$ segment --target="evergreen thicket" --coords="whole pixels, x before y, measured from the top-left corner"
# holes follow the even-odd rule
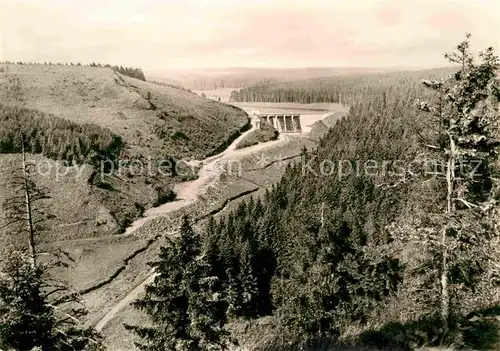
[[[135,78],[146,82],[146,78],[142,70],[143,69],[130,67],[116,66],[112,66],[111,68],[119,73],[129,77]]]
[[[24,135],[26,152],[34,154],[41,154],[52,159],[80,163],[90,162],[96,157],[105,159],[116,160],[120,153],[123,143],[120,137],[115,135],[107,129],[91,124],[77,124],[64,119],[37,111],[37,110],[14,106],[0,104],[0,153],[20,153],[22,149],[21,135]]]
[[[244,89],[232,96],[239,101],[343,102],[351,106],[348,116],[339,121],[321,140],[314,153],[303,150],[301,161],[288,167],[282,179],[261,197],[241,203],[236,210],[219,220],[210,219],[200,236],[201,243],[190,262],[201,252],[200,271],[217,286],[217,309],[210,302],[195,303],[184,296],[180,306],[176,301],[173,286],[184,286],[184,278],[175,283],[170,279],[172,268],[182,277],[194,269],[179,262],[178,244],[163,249],[158,266],[160,275],[150,290],[156,293],[142,302],[155,303],[146,309],[155,326],[162,326],[174,305],[192,317],[209,308],[219,316],[219,325],[238,318],[251,319],[272,315],[277,325],[276,348],[288,345],[325,345],[343,342],[356,330],[357,341],[381,347],[400,347],[404,349],[443,344],[476,349],[491,349],[498,335],[498,327],[472,315],[499,305],[497,204],[497,168],[500,86],[497,78],[498,62],[491,49],[484,51],[477,63],[468,50],[468,37],[448,59],[459,66],[447,78],[443,71],[402,73],[365,77],[346,77],[286,85],[268,85]],[[158,334],[140,334],[148,344],[167,334],[155,328]],[[187,318],[173,329],[179,331],[193,324]],[[478,177],[473,177],[472,161],[480,161]],[[170,289],[162,289],[164,279],[169,282]],[[420,78],[432,78],[444,80],[426,80],[421,85]],[[428,161],[437,168],[427,169]],[[169,340],[177,338],[169,331]]]

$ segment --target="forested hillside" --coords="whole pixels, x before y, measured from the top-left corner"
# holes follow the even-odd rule
[[[467,38],[449,58],[452,63],[462,63],[462,68],[444,81],[418,81],[429,74],[416,73],[340,80],[338,89],[332,82],[309,89],[279,90],[286,93],[280,98],[277,90],[246,90],[257,94],[251,98],[299,100],[318,94],[317,102],[342,97],[355,100],[347,117],[338,122],[320,141],[317,150],[303,153],[301,162],[289,167],[281,181],[262,197],[242,203],[237,210],[219,221],[210,220],[203,231],[195,232],[185,217],[179,241],[162,249],[155,267],[160,275],[135,306],[152,316],[153,328],[129,327],[142,337],[141,350],[184,344],[187,349],[221,349],[231,341],[225,327],[229,322],[250,324],[264,315],[271,319],[266,334],[274,334],[272,344],[252,346],[280,349],[316,346],[344,347],[353,344],[411,350],[419,346],[444,345],[469,349],[498,349],[498,323],[486,317],[499,305],[498,272],[497,188],[490,175],[497,174],[498,120],[499,82],[496,78],[499,62],[490,49],[481,54],[479,63],[474,63]],[[472,162],[481,160],[480,172],[475,175]],[[442,71],[430,73],[439,77]]]
[[[231,92],[231,101],[240,102],[277,102],[320,103],[327,102],[351,105],[372,97],[374,93],[384,93],[389,97],[393,96],[415,97],[413,89],[421,79],[432,79],[444,77],[454,70],[450,68],[422,71],[407,71],[366,75],[360,75],[338,76],[272,84],[261,84]]]

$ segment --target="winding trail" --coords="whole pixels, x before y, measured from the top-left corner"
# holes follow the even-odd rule
[[[250,133],[254,130],[253,126],[251,129],[245,132],[232,142],[230,146],[222,153],[194,163],[202,166],[198,174],[198,178],[192,181],[179,183],[174,186],[174,191],[177,196],[177,200],[150,209],[145,212],[144,217],[139,219],[134,222],[126,229],[125,234],[129,235],[135,231],[140,227],[153,218],[178,210],[197,201],[198,194],[220,175],[222,169],[221,165],[225,162],[230,162],[233,158],[247,155],[281,143],[287,139],[286,135],[281,134],[277,140],[267,142],[241,149],[236,149],[237,144]]]
[[[197,179],[192,181],[176,184],[174,190],[177,195],[177,200],[151,209],[145,212],[144,217],[137,220],[130,225],[126,230],[124,235],[132,235],[135,231],[146,223],[155,218],[183,208],[196,202],[201,191],[218,178],[222,170],[221,163],[229,162],[233,159],[251,154],[269,147],[277,145],[287,140],[286,135],[281,134],[277,140],[267,142],[241,149],[236,149],[237,144],[250,133],[254,130],[253,126],[251,129],[243,133],[236,139],[231,144],[226,150],[219,154],[196,163],[201,166]],[[145,287],[153,282],[157,274],[152,270],[148,277],[113,306],[96,324],[95,328],[98,332],[102,331],[111,320],[124,308],[145,291]]]

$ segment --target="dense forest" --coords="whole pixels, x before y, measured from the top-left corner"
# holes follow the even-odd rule
[[[357,177],[350,175],[339,181],[336,173],[326,177],[309,172],[303,177],[301,163],[289,168],[281,181],[263,197],[242,203],[236,211],[220,221],[211,220],[204,231],[188,241],[200,241],[191,258],[203,251],[207,267],[206,276],[217,277],[211,289],[226,297],[211,311],[229,318],[256,318],[268,315],[277,316],[287,341],[299,341],[290,338],[303,338],[308,342],[320,336],[338,335],[351,323],[368,319],[371,315],[384,308],[383,303],[395,289],[401,278],[397,261],[388,258],[372,256],[376,245],[387,243],[388,234],[385,228],[396,216],[408,189],[388,189],[377,187],[375,180],[367,176]],[[413,135],[402,122],[403,117],[393,118],[393,112],[402,107],[402,102],[393,104],[386,110],[382,110],[382,100],[376,106],[355,106],[348,118],[341,121],[323,140],[315,156],[303,152],[303,161],[319,174],[319,163],[313,160],[325,157],[332,160],[369,159],[382,160],[402,157],[412,150]],[[158,267],[167,279],[173,278],[171,289],[158,291],[151,289],[149,298],[153,300],[180,285],[184,275],[171,267],[188,267],[168,260],[176,259],[188,249],[179,247],[179,252],[174,248],[165,248]],[[156,318],[162,319],[161,325],[166,325],[179,317],[169,309]],[[147,309],[149,299],[136,305]],[[191,231],[185,223],[184,230],[194,236]],[[165,340],[155,336],[159,343]],[[182,302],[175,306],[181,310]],[[143,350],[150,350],[150,343]]]
[[[91,124],[77,124],[61,118],[43,113],[33,109],[0,104],[0,153],[18,153],[22,151],[23,138],[26,152],[43,155],[54,160],[62,160],[79,164],[92,161],[95,157],[114,160],[119,156],[123,143],[120,137],[113,134],[110,130]]]
[[[424,71],[406,71],[380,74],[339,76],[313,79],[292,82],[271,84],[261,84],[245,88],[231,93],[231,101],[240,102],[276,102],[319,103],[339,103],[350,105],[371,97],[375,93],[385,94],[389,97],[403,96],[409,99],[417,97],[415,89],[421,90],[417,83],[422,79],[432,79],[444,77],[455,69],[449,68],[441,68]]]
[[[154,266],[159,275],[135,306],[152,317],[153,327],[126,326],[143,338],[138,345],[142,350],[163,349],[196,350],[225,349],[232,340],[225,327],[228,322],[241,319],[251,321],[264,316],[273,316],[274,348],[344,345],[351,343],[405,349],[433,345],[451,345],[455,348],[491,349],[498,340],[498,325],[482,318],[498,306],[498,232],[495,228],[497,188],[492,184],[492,175],[498,173],[495,163],[498,144],[498,106],[500,87],[497,77],[498,61],[490,49],[482,53],[478,65],[472,60],[468,39],[459,45],[457,52],[447,56],[451,62],[463,65],[445,80],[419,82],[418,73],[384,75],[377,78],[343,78],[327,84],[300,90],[256,87],[245,90],[243,94],[254,92],[253,100],[306,102],[332,100],[352,101],[349,115],[336,124],[320,142],[314,153],[303,149],[301,161],[289,167],[281,180],[261,198],[252,198],[226,217],[219,220],[210,219],[204,230],[195,231],[186,216],[180,231],[180,239],[163,248]],[[473,160],[481,160],[480,172],[475,174],[471,166]]]

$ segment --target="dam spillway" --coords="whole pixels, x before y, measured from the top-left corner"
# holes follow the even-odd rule
[[[272,113],[265,113],[253,112],[253,119],[256,123],[256,127],[259,128],[261,123],[267,123],[274,127],[279,133],[301,133],[302,129],[300,119],[300,114]]]

